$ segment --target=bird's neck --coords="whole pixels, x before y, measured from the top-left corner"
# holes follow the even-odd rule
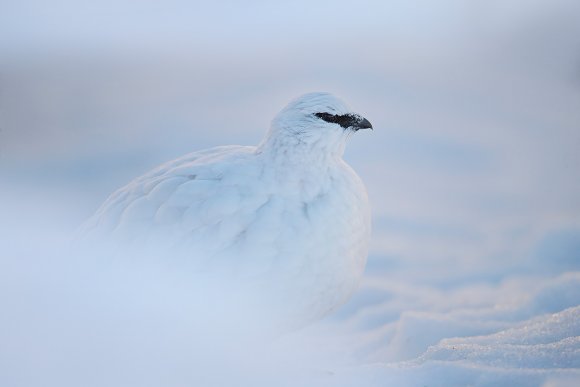
[[[257,153],[264,158],[265,162],[276,168],[288,169],[288,171],[295,168],[298,173],[303,173],[308,170],[312,171],[332,165],[340,161],[344,151],[344,145],[320,141],[304,141],[299,138],[291,137],[276,136],[275,138],[268,138],[258,146]]]
[[[342,152],[333,152],[315,145],[297,141],[291,142],[280,141],[279,137],[274,140],[270,139],[259,146],[257,150],[257,156],[261,158],[264,166],[264,178],[272,181],[280,192],[291,193],[297,193],[302,199],[307,200],[317,196],[323,191],[327,189],[332,179],[333,171],[342,161]]]
[[[293,165],[320,166],[340,160],[344,152],[347,135],[341,134],[335,134],[325,133],[325,135],[316,135],[310,134],[304,129],[297,125],[290,127],[279,124],[273,125],[264,139],[257,149],[258,153],[262,154],[271,162],[283,165],[289,164]]]

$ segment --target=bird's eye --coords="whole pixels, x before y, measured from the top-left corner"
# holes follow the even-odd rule
[[[334,123],[338,124],[345,129],[351,127],[357,123],[357,117],[351,114],[339,115],[335,115],[328,113],[315,113],[315,115],[325,121],[330,123]]]

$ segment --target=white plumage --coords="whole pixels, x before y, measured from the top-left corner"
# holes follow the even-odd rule
[[[275,117],[265,138],[258,146],[224,146],[192,153],[162,165],[113,193],[87,223],[84,229],[90,234],[105,234],[136,246],[151,246],[158,251],[167,251],[163,258],[170,262],[178,251],[186,260],[190,271],[215,270],[244,281],[254,281],[260,292],[282,300],[284,313],[302,324],[320,318],[346,301],[356,288],[364,270],[370,234],[370,212],[365,188],[359,176],[341,159],[348,136],[357,130],[372,127],[367,120],[349,110],[344,103],[327,93],[311,93],[294,100]]]

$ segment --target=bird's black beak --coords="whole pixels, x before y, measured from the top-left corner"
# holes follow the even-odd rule
[[[372,129],[371,123],[365,118],[357,114],[352,113],[341,115],[336,115],[329,113],[315,113],[314,115],[323,120],[330,123],[334,123],[338,124],[345,129],[351,129],[355,131],[362,129]]]
[[[355,130],[366,129],[373,129],[372,125],[366,118],[362,117],[360,117],[361,119],[360,121],[356,123],[353,127]]]

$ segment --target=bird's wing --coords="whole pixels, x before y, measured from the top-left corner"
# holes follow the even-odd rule
[[[189,154],[161,165],[116,191],[107,199],[91,219],[83,226],[82,233],[89,234],[95,231],[99,234],[115,234],[131,239],[137,235],[144,236],[154,228],[159,232],[164,229],[172,234],[172,239],[195,227],[195,223],[219,220],[219,214],[211,214],[219,208],[222,213],[228,211],[228,202],[235,202],[235,198],[228,198],[228,192],[222,188],[224,174],[238,161],[249,156],[255,151],[255,147],[237,146],[222,146]],[[230,197],[236,193],[229,193]]]

